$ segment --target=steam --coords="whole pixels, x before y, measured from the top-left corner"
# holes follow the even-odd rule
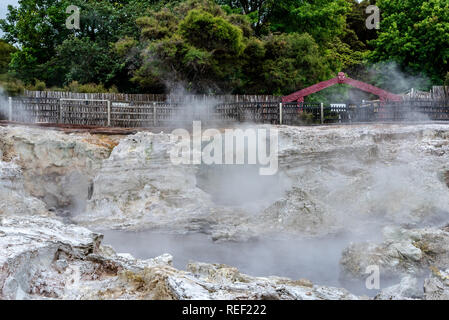
[[[394,93],[401,94],[413,88],[420,90],[429,90],[431,86],[431,80],[425,75],[423,73],[419,74],[407,72],[401,69],[397,63],[393,62],[384,62],[372,65],[367,72],[368,79],[370,79],[375,85],[380,86],[384,89]]]
[[[9,116],[9,109],[8,100],[5,94],[5,93],[4,89],[0,86],[0,120],[7,120]]]
[[[376,242],[381,240],[381,230],[387,225],[401,225],[407,227],[440,226],[446,224],[449,216],[448,188],[440,177],[444,159],[432,155],[435,128],[426,126],[418,128],[397,124],[392,125],[314,128],[294,128],[284,127],[282,131],[280,168],[279,175],[272,177],[260,177],[253,166],[200,166],[196,175],[198,187],[210,194],[216,206],[212,210],[220,212],[220,207],[233,209],[252,224],[257,225],[258,221],[270,221],[275,225],[274,232],[264,228],[259,239],[245,242],[212,242],[206,225],[201,234],[174,235],[157,233],[153,231],[133,233],[106,230],[105,242],[111,244],[119,251],[130,252],[137,257],[146,258],[168,252],[174,255],[175,267],[184,268],[189,260],[226,264],[238,267],[243,272],[257,276],[278,275],[296,279],[304,277],[322,285],[347,286],[338,279],[340,253],[350,242],[369,241]],[[364,289],[364,281],[353,292]],[[220,218],[211,221],[212,229]]]
[[[12,121],[27,123],[34,123],[36,119],[28,109],[27,111],[26,103],[21,103],[23,102],[17,100],[13,100],[12,111]],[[9,120],[9,97],[5,90],[0,86],[0,120]]]
[[[414,89],[416,90],[427,91],[431,88],[431,81],[426,75],[407,72],[401,69],[397,63],[393,62],[385,62],[372,65],[358,75],[349,74],[350,77],[366,82],[390,92],[397,94],[404,95]],[[344,103],[348,105],[360,105],[363,101],[379,103],[378,97],[364,91],[344,85],[340,85],[326,89],[319,94],[320,100],[330,103]],[[413,111],[407,107],[412,105],[405,103],[403,108],[400,110],[402,121],[410,122],[417,121],[430,121],[429,117],[421,112]],[[388,110],[385,110],[387,114],[388,116]]]
[[[169,89],[169,93],[167,97],[166,102],[172,105],[176,105],[176,109],[171,114],[169,118],[170,123],[176,123],[173,125],[177,128],[182,128],[187,129],[192,127],[192,121],[200,121],[204,124],[219,126],[224,123],[216,116],[214,107],[221,102],[219,98],[207,95],[195,95],[188,91],[183,83],[181,82],[172,83],[167,81],[166,85]]]

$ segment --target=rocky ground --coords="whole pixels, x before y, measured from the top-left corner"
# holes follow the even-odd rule
[[[397,279],[397,283],[379,292],[376,299],[447,299],[449,295],[449,232],[445,226],[449,221],[449,161],[449,126],[436,124],[402,125],[333,126],[325,127],[279,127],[279,175],[262,180],[251,174],[226,171],[212,174],[199,166],[172,165],[168,153],[172,145],[169,134],[142,132],[124,137],[93,135],[87,133],[67,134],[47,129],[0,127],[0,297],[5,299],[26,298],[126,299],[130,298],[169,299],[223,298],[238,299],[358,299],[347,290],[315,285],[306,280],[294,280],[272,277],[264,278],[247,276],[230,266],[192,263],[184,271],[173,268],[170,255],[138,261],[126,254],[117,254],[110,248],[101,244],[101,237],[95,230],[115,229],[128,230],[155,230],[178,233],[199,232],[207,234],[213,241],[245,241],[251,238],[293,235],[307,238],[333,236],[350,233],[355,241],[341,253],[341,278],[363,281],[367,265],[379,265],[382,277]],[[216,195],[230,189],[227,200],[218,199]],[[240,186],[231,179],[234,175],[246,184]],[[214,184],[207,180],[208,176],[214,177]],[[260,197],[267,190],[273,190],[270,194]],[[234,204],[228,200],[239,198]]]
[[[101,245],[102,236],[85,228],[74,225],[68,225],[54,219],[39,217],[3,217],[0,222],[0,299],[39,299],[43,298],[54,299],[358,299],[344,289],[332,288],[315,285],[307,280],[293,280],[277,277],[259,278],[242,274],[235,268],[229,266],[200,263],[192,263],[187,266],[187,271],[180,271],[171,266],[172,258],[169,254],[147,260],[137,260],[128,254],[116,254],[112,248]]]

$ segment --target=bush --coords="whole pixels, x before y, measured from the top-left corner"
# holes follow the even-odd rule
[[[45,82],[37,79],[34,80],[34,85],[30,85],[26,87],[27,90],[34,91],[45,91],[47,89],[46,84]]]
[[[302,112],[300,115],[300,119],[302,123],[307,124],[311,124],[315,123],[315,118],[313,113],[306,112]]]
[[[17,96],[23,94],[25,87],[22,81],[19,80],[11,77],[7,75],[3,74],[4,75],[0,75],[0,86],[3,90],[4,92],[3,93],[7,96]]]
[[[110,89],[105,88],[103,84],[87,83],[89,84],[80,84],[76,81],[72,81],[66,88],[65,86],[65,91],[67,91],[77,93],[118,93],[118,90],[116,86],[112,86]]]

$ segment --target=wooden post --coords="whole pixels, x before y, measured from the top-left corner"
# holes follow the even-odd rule
[[[156,113],[157,109],[156,106],[156,102],[153,102],[153,126],[156,126],[157,119],[156,117]]]
[[[9,99],[9,121],[12,121],[12,97],[9,97],[8,101]]]
[[[322,102],[320,108],[321,124],[324,124],[324,105]]]
[[[111,125],[111,101],[109,100],[107,100],[107,126],[110,127]]]
[[[281,101],[279,104],[279,124],[282,125],[283,123],[283,105]]]
[[[59,122],[57,123],[63,123],[62,108],[62,99],[60,99],[59,104]]]

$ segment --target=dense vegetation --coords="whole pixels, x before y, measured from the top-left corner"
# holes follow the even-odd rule
[[[191,92],[266,94],[286,94],[330,77],[342,70],[354,77],[386,87],[391,86],[391,72],[408,74],[409,79],[431,79],[416,82],[417,86],[440,84],[449,79],[449,2],[444,0],[366,0],[359,2],[355,0],[158,0],[20,0],[18,8],[10,7],[7,18],[0,21],[4,41],[0,41],[0,82],[11,93],[19,92],[23,88],[69,90],[83,92],[107,91],[160,93],[169,91],[172,86],[181,84]],[[382,15],[380,30],[368,30],[365,25],[366,17],[365,8],[372,3],[380,7]],[[65,9],[71,4],[81,8],[80,30],[68,30],[65,25],[68,15]],[[393,91],[404,90],[406,86],[395,80]]]

